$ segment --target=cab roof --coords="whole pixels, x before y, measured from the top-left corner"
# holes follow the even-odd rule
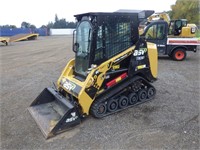
[[[127,16],[125,15],[129,16],[131,15],[132,16],[138,16],[139,19],[145,19],[152,15],[155,12],[152,10],[131,10],[121,9],[119,10],[118,10],[114,12],[91,12],[85,13],[74,15],[74,17],[79,18],[85,16],[108,16],[119,15],[124,16],[122,15]]]

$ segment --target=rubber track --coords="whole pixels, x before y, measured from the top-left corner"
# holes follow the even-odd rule
[[[99,104],[104,103],[108,99],[112,99],[112,95],[114,97],[120,95],[121,94],[126,91],[128,90],[122,90],[124,89],[134,82],[140,79],[146,82],[145,86],[146,84],[149,87],[153,87],[155,90],[156,93],[156,90],[148,81],[143,78],[139,76],[136,76],[130,80],[127,80],[125,81],[121,84],[117,85],[117,87],[114,87],[105,92],[103,96],[99,97],[95,100],[94,101],[91,107],[90,114],[96,118],[102,118],[106,116],[110,115],[123,110],[129,108],[143,103],[149,101],[154,98],[155,94],[154,96],[143,101],[140,101],[132,105],[128,105],[127,107],[118,109],[117,110],[113,112],[108,112],[108,111],[104,114],[106,115],[97,116],[93,113],[98,110],[96,110],[96,109]],[[117,92],[117,95],[116,94]]]

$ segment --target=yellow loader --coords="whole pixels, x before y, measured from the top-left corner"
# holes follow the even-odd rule
[[[75,15],[77,22],[77,27],[73,34],[73,50],[75,53],[75,57],[71,59],[63,70],[57,82],[56,88],[49,87],[44,89],[41,93],[32,103],[28,109],[46,138],[48,138],[67,130],[81,123],[89,114],[96,118],[101,118],[123,110],[133,106],[138,105],[153,99],[157,91],[151,83],[155,81],[157,77],[157,49],[155,44],[146,42],[145,39],[140,38],[138,31],[139,22],[151,15],[154,11],[142,11],[140,12],[125,12],[103,13],[98,13],[94,12]]]

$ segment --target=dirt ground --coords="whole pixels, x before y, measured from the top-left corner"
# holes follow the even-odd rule
[[[26,150],[31,149],[112,149],[188,149],[199,149],[199,124],[200,74],[200,52],[194,53],[188,51],[187,59],[181,62],[173,61],[166,56],[159,57],[159,67],[158,80],[152,84],[157,88],[157,94],[154,100],[138,106],[133,107],[102,119],[96,119],[89,117],[80,125],[73,129],[48,140],[45,139],[35,122],[27,110],[27,108],[31,103],[45,87],[52,86],[59,76],[62,70],[68,61],[74,54],[71,49],[72,38],[69,36],[54,36],[50,37],[39,37],[38,40],[13,43],[7,47],[0,44],[1,68],[0,67],[1,78],[1,149],[22,149]]]

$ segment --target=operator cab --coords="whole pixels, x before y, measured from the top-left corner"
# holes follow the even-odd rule
[[[155,21],[151,21],[149,25],[145,28],[144,33],[140,36],[142,36],[149,42],[151,42],[157,44],[158,53],[161,54],[166,54],[166,49],[167,45],[166,47],[168,32],[168,23],[166,21],[162,20],[159,20]]]
[[[169,26],[169,35],[174,35],[175,36],[180,35],[183,27],[187,27],[187,20],[185,19],[180,19],[178,20],[171,20]]]
[[[139,39],[138,28],[139,21],[137,13],[121,13],[116,12],[112,13],[90,13],[75,15],[77,22],[77,27],[73,35],[73,50],[75,53],[75,75],[84,78],[86,78],[88,70],[93,66],[97,66],[103,62],[109,59],[130,47],[134,45]]]

